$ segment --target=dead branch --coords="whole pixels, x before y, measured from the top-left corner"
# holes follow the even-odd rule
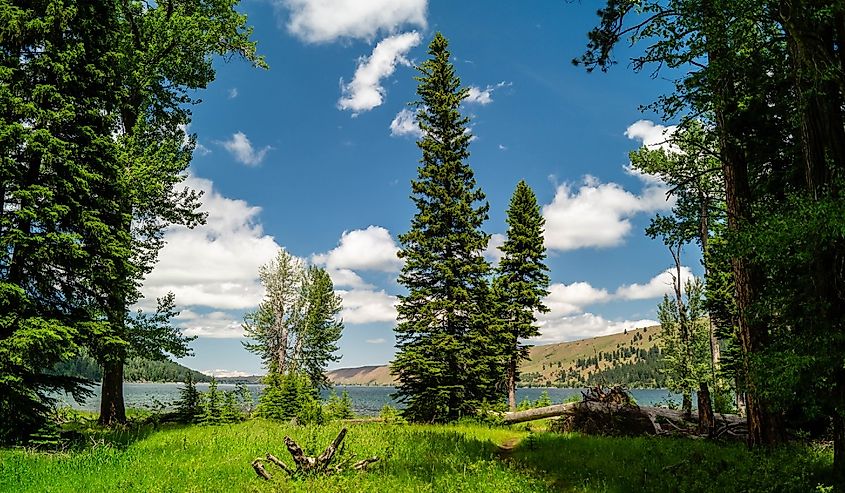
[[[306,474],[315,474],[319,473],[330,474],[341,472],[344,466],[353,459],[354,455],[346,458],[338,464],[331,466],[331,462],[339,452],[343,450],[342,443],[347,433],[347,429],[343,428],[325,450],[317,457],[306,456],[303,450],[292,438],[285,436],[284,441],[286,447],[291,455],[296,468],[291,468],[274,455],[267,453],[266,459],[285,471],[290,477],[294,477]],[[252,466],[258,476],[266,480],[270,480],[272,476],[263,468],[262,459],[258,458],[253,461]],[[353,463],[352,469],[359,471],[366,470],[368,465],[378,461],[379,457],[373,457]]]

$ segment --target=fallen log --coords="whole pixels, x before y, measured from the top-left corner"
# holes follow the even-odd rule
[[[505,414],[502,419],[503,424],[512,424],[554,417],[561,417],[553,427],[559,431],[576,431],[593,434],[624,435],[656,435],[679,434],[698,437],[698,421],[685,419],[683,412],[666,408],[642,406],[630,403],[623,404],[594,401],[581,401],[581,402],[561,404]],[[742,430],[745,425],[745,420],[736,415],[722,414],[714,414],[716,429],[715,437],[736,437],[742,434]]]
[[[354,455],[349,457],[338,465],[330,466],[331,461],[342,448],[342,443],[348,430],[344,427],[327,448],[317,457],[306,456],[303,450],[294,440],[287,436],[284,437],[284,442],[295,464],[295,468],[290,467],[277,457],[269,453],[266,454],[266,459],[284,471],[291,477],[321,473],[330,474],[342,471],[344,465],[351,461]],[[265,469],[261,458],[256,458],[251,464],[257,475],[262,478],[269,481],[273,478]],[[365,470],[368,465],[378,461],[379,457],[372,457],[356,462],[351,468],[360,471]]]
[[[579,401],[575,403],[567,403],[531,409],[523,411],[508,412],[504,414],[503,421],[504,424],[513,424],[553,417],[561,416],[571,411],[581,404]]]

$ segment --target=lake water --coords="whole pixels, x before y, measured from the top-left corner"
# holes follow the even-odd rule
[[[179,398],[180,383],[125,383],[123,388],[126,407],[154,409],[160,407],[171,408]],[[367,416],[376,416],[385,404],[397,407],[402,407],[390,397],[396,388],[384,386],[338,386],[333,389],[339,394],[346,390],[352,402],[353,411],[358,415]],[[574,395],[580,396],[581,389],[563,388],[519,388],[517,392],[517,401],[525,399],[537,400],[543,391],[547,391],[553,403],[559,403]],[[680,396],[664,389],[634,389],[630,392],[639,405],[657,405],[669,402],[680,403]],[[78,409],[94,411],[99,410],[100,398],[100,386],[94,387],[95,395],[84,403],[77,403],[68,395],[59,399],[66,404]],[[263,386],[259,384],[246,385],[252,392],[256,402]],[[218,384],[219,390],[232,390],[236,386],[232,384]],[[209,385],[205,383],[198,383],[197,388],[201,391],[206,391]],[[323,399],[329,398],[329,391],[322,391]]]

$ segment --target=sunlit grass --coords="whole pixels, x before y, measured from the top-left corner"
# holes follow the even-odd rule
[[[165,427],[149,435],[137,434],[135,442],[123,435],[113,444],[107,440],[79,452],[51,453],[17,450],[0,452],[0,490],[28,492],[93,491],[174,491],[197,492],[232,491],[511,491],[547,491],[544,481],[498,460],[496,442],[521,435],[511,430],[468,425],[440,426],[368,424],[349,424],[344,455],[353,454],[361,458],[377,455],[383,459],[364,473],[349,471],[336,476],[290,481],[269,464],[267,469],[276,475],[271,485],[256,477],[250,465],[252,460],[269,452],[288,460],[282,439],[287,434],[297,440],[309,454],[317,455],[334,437],[343,425],[339,423],[316,427],[300,427],[260,420],[251,420],[241,424],[212,427]]]
[[[499,427],[467,423],[446,426],[373,423],[334,423],[313,428],[254,419],[243,423],[213,427],[166,425],[156,429],[150,425],[119,430],[85,430],[87,445],[70,452],[41,452],[22,449],[0,450],[0,491],[29,492],[270,492],[405,492],[535,492],[558,491],[590,493],[644,491],[689,492],[755,491],[764,492],[814,491],[829,480],[831,450],[810,445],[794,445],[768,452],[749,452],[743,445],[670,438],[609,438],[544,432],[542,425]],[[349,429],[340,461],[353,454],[359,459],[376,455],[382,459],[365,472],[346,471],[334,476],[290,480],[271,464],[265,464],[275,479],[269,483],[257,478],[249,463],[269,452],[291,463],[281,438],[289,434],[312,455],[318,455],[344,425]],[[513,450],[503,451],[497,445],[518,443]]]

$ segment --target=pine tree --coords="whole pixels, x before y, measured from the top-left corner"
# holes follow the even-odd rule
[[[113,139],[115,92],[110,81],[114,59],[110,51],[110,31],[115,25],[115,5],[111,2],[3,1],[1,7],[4,29],[0,37],[0,145],[0,272],[0,442],[25,439],[43,425],[56,392],[72,392],[77,399],[86,395],[83,379],[52,374],[51,367],[78,354],[87,332],[102,328],[96,308],[98,278],[107,270],[103,258],[113,252],[117,238],[108,225],[114,209],[115,187],[120,171]]]
[[[397,350],[391,370],[398,380],[396,397],[407,405],[403,415],[414,421],[448,421],[473,412],[482,401],[495,399],[495,355],[490,350],[491,337],[487,314],[489,290],[486,278],[490,267],[482,255],[490,237],[480,229],[489,209],[482,191],[477,187],[473,171],[466,161],[469,156],[468,147],[471,137],[467,130],[468,119],[459,112],[461,102],[467,94],[449,61],[448,41],[438,32],[429,46],[430,58],[419,65],[417,117],[423,136],[417,143],[422,152],[418,178],[412,181],[412,199],[417,208],[410,231],[399,237],[402,247],[399,255],[406,261],[398,281],[408,289],[408,295],[398,297]]]
[[[199,417],[199,422],[204,425],[215,425],[223,423],[223,417],[224,393],[218,389],[216,379],[212,378],[208,391],[203,394],[202,403],[201,407],[202,411]]]
[[[541,299],[548,294],[547,289],[549,284],[548,269],[543,262],[546,256],[543,237],[544,221],[534,193],[524,181],[519,181],[511,199],[507,214],[508,231],[506,240],[500,248],[504,254],[497,269],[497,275],[493,287],[500,327],[500,337],[507,363],[506,380],[510,410],[516,410],[515,390],[518,379],[518,366],[520,361],[527,358],[528,347],[519,340],[539,335],[534,312],[548,312]]]
[[[192,375],[188,372],[184,385],[180,390],[180,398],[176,405],[180,422],[187,423],[195,423],[201,410],[202,397],[200,393],[197,389]]]

